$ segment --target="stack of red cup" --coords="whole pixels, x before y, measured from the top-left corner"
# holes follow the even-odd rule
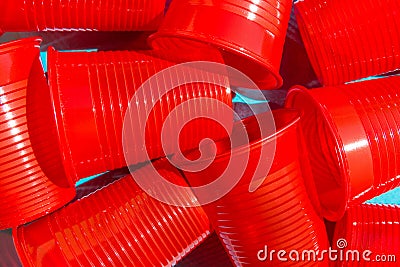
[[[399,256],[399,207],[361,205],[367,200],[400,185],[400,76],[341,85],[335,85],[397,70],[400,52],[399,28],[394,18],[400,7],[396,0],[387,0],[383,6],[373,2],[303,0],[295,3],[297,20],[309,57],[319,79],[326,87],[310,90],[297,85],[288,93],[285,109],[270,112],[268,104],[262,104],[262,113],[234,122],[231,87],[251,97],[264,94],[252,89],[277,89],[283,82],[279,72],[287,27],[292,7],[292,0],[211,1],[173,0],[164,19],[165,0],[113,1],[27,1],[18,0],[0,2],[0,31],[60,30],[117,31],[156,31],[149,39],[152,51],[60,52],[51,47],[48,51],[48,82],[39,59],[39,38],[0,44],[0,228],[14,227],[14,241],[22,264],[29,266],[174,266],[215,231],[214,240],[195,251],[182,265],[211,266],[210,262],[238,266],[328,266],[328,234],[323,219],[337,222],[333,244],[340,249],[339,238],[349,242],[347,249],[369,249],[375,253]],[[101,184],[75,196],[75,185],[81,178],[109,171]],[[248,89],[226,64],[234,67],[255,81]],[[198,61],[208,61],[223,68],[220,73]],[[215,254],[204,256],[204,250],[217,250]],[[338,265],[352,265],[339,260]]]

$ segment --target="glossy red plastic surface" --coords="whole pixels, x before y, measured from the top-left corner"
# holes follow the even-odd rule
[[[349,250],[358,250],[360,254],[360,261],[336,261],[334,266],[362,266],[381,267],[379,266],[397,267],[400,256],[400,206],[362,204],[351,208],[347,211],[345,215],[337,224],[333,241],[333,249],[342,250],[345,256]],[[362,253],[367,250],[371,251],[371,254],[366,256],[372,261],[367,262],[362,256]],[[347,244],[345,248],[341,248],[342,244],[337,242],[341,239],[345,239]]]
[[[323,85],[335,85],[397,70],[400,63],[400,33],[398,29],[398,14],[400,10],[400,3],[396,0],[390,0],[382,2],[376,1],[336,0],[305,0],[296,2],[295,8],[299,29],[315,72]]]
[[[296,87],[289,92],[286,104],[287,107],[295,108],[302,111],[302,127],[305,134],[311,160],[316,185],[325,217],[333,222],[340,219],[349,205],[361,203],[393,188],[400,185],[400,167],[399,163],[400,145],[399,127],[400,123],[400,114],[398,93],[400,86],[400,77],[392,77],[333,87],[328,87],[310,90],[300,87]]]
[[[18,254],[25,266],[132,266],[170,266],[192,250],[210,234],[210,226],[207,218],[201,207],[190,208],[171,206],[160,202],[152,198],[138,187],[130,174],[101,189],[57,211],[30,224],[21,226],[14,230],[14,241],[17,247]],[[155,166],[159,173],[174,183],[185,186],[186,184],[177,170],[169,165],[164,165],[162,161],[157,161]],[[179,199],[184,203],[196,201],[190,191],[178,195],[174,192],[165,192],[175,199]],[[148,171],[146,166],[131,174],[146,179]]]
[[[164,16],[165,0],[145,0],[123,1],[114,0],[110,1],[98,0],[89,1],[83,0],[68,1],[64,0],[41,1],[27,0],[0,1],[0,31],[8,32],[27,31],[60,30],[69,30],[115,31],[156,30],[160,24]]]
[[[40,101],[34,104],[35,99],[31,97],[37,88],[43,86],[48,89],[43,70],[39,58],[39,50],[40,38],[31,38],[11,42],[0,45],[0,197],[0,229],[8,228],[34,220],[64,205],[74,197],[75,193],[74,188],[63,188],[58,183],[58,179],[63,180],[62,173],[55,175],[50,168],[48,173],[41,166],[35,152],[45,154],[45,151],[40,150],[36,151],[30,141],[46,137],[49,133],[45,131],[41,120],[40,113],[34,114],[36,110],[35,106],[40,105]],[[33,130],[29,124],[35,121],[37,127]],[[58,149],[51,153],[51,155],[57,154]],[[51,179],[47,174],[53,174]]]
[[[225,62],[241,71],[251,78],[261,89],[274,89],[282,86],[282,79],[279,72],[285,38],[292,5],[292,0],[270,0],[252,1],[232,0],[214,1],[174,0],[171,4],[165,18],[157,33],[150,37],[150,42],[153,48],[172,48],[189,49],[193,47],[193,41],[209,44],[220,48],[223,53]]]
[[[271,264],[275,266],[285,265],[290,266],[296,263],[279,261],[276,257],[272,261],[262,262],[257,258],[258,252],[268,246],[268,251],[275,250],[297,251],[310,250],[320,251],[328,248],[328,239],[322,218],[318,216],[310,200],[309,195],[314,190],[307,190],[306,185],[312,179],[308,164],[307,156],[302,147],[298,124],[300,119],[297,112],[286,110],[278,110],[274,115],[277,133],[264,140],[260,140],[260,132],[256,117],[246,118],[243,122],[249,137],[250,145],[250,154],[246,169],[241,179],[231,192],[214,202],[203,206],[214,228],[235,266],[257,266]],[[230,140],[225,140],[217,146],[219,156],[203,171],[195,172],[183,171],[190,185],[202,185],[206,181],[214,181],[226,167],[232,153],[233,158],[239,153],[241,147],[233,148],[231,153],[227,146]],[[276,152],[271,169],[262,185],[255,192],[249,193],[249,187],[250,181],[257,167],[260,156],[261,147],[276,139]],[[308,266],[327,266],[327,261],[321,262],[301,262],[296,264],[304,264]],[[238,123],[235,127],[241,127]]]
[[[131,52],[105,52],[91,53],[85,52],[69,53],[57,52],[50,48],[48,56],[49,79],[61,150],[67,175],[73,183],[81,178],[126,166],[122,144],[122,138],[123,120],[130,100],[143,82],[160,71],[177,64],[166,59],[173,58],[177,60],[184,57],[167,51]],[[162,127],[167,117],[174,108],[186,101],[202,97],[217,100],[231,107],[232,103],[227,76],[216,74],[211,74],[214,80],[218,80],[227,86],[221,86],[205,83],[190,83],[174,88],[167,93],[157,102],[150,96],[158,94],[158,88],[148,92],[147,98],[155,103],[145,103],[149,105],[154,104],[154,108],[148,117],[146,127],[146,147],[150,159],[154,159],[164,156],[163,145],[160,138]],[[216,140],[226,136],[227,132],[223,129],[213,127],[217,123],[207,120],[194,120],[192,124],[184,128],[179,137],[180,147],[183,151],[197,147],[200,141],[206,137]],[[202,109],[207,110],[215,110],[219,109],[214,102],[207,105],[193,104],[178,116],[185,117]],[[220,54],[215,50],[208,49],[206,55],[201,51],[191,54],[189,60],[209,58],[222,62]],[[137,143],[130,149],[136,153],[129,165],[146,161],[143,151],[144,143]],[[176,77],[158,77],[156,81],[163,85],[167,79],[182,79],[178,72]],[[223,114],[228,118],[233,118],[233,112],[226,114],[226,109]],[[140,112],[143,107],[140,103],[136,103]],[[132,114],[132,121],[140,116]],[[137,135],[134,128],[131,136]],[[180,126],[178,120],[175,126]]]

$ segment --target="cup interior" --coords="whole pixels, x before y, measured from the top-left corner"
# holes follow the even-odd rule
[[[339,218],[343,215],[344,211],[347,206],[348,197],[348,174],[346,170],[346,166],[345,157],[338,143],[339,137],[337,133],[336,127],[322,107],[316,101],[305,88],[299,88],[291,91],[286,102],[286,106],[301,111],[301,127],[304,134],[306,148],[310,159],[311,167],[317,192],[321,205],[323,216],[328,219]]]

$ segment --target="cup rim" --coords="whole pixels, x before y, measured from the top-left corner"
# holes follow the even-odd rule
[[[61,158],[63,162],[64,171],[67,178],[69,182],[72,186],[76,186],[74,180],[77,180],[78,178],[76,174],[75,169],[71,160],[67,160],[70,158],[66,152],[70,150],[65,137],[66,135],[63,125],[63,119],[61,109],[61,105],[59,97],[59,90],[57,82],[57,72],[55,68],[59,52],[55,50],[55,48],[50,46],[47,51],[48,55],[47,57],[48,63],[48,80],[50,92],[50,97],[54,114],[54,118],[56,126],[57,132],[57,136]]]
[[[203,34],[197,33],[197,34],[187,31],[177,30],[175,31],[159,31],[149,36],[148,41],[153,48],[156,41],[160,41],[168,39],[172,39],[177,40],[181,39],[211,45],[221,50],[230,55],[234,56],[243,57],[250,62],[257,68],[261,67],[268,71],[268,76],[271,76],[275,82],[275,86],[271,86],[263,89],[270,90],[278,88],[283,85],[283,79],[279,73],[279,70],[275,69],[272,63],[270,63],[268,59],[262,57],[251,51],[244,48],[237,44],[216,37],[211,35],[210,36]],[[254,82],[261,85],[266,84],[266,79],[262,79]]]
[[[302,103],[302,105],[310,105],[315,113],[328,128],[328,135],[335,145],[336,154],[335,159],[339,172],[340,177],[334,179],[339,182],[338,188],[340,195],[340,200],[342,205],[332,208],[321,205],[323,217],[330,221],[337,221],[342,218],[349,206],[353,198],[357,197],[360,192],[373,185],[374,181],[373,164],[372,157],[369,145],[365,148],[359,149],[352,152],[348,149],[346,151],[347,137],[342,135],[347,129],[341,125],[343,124],[338,115],[330,113],[343,104],[343,100],[337,95],[333,96],[335,101],[331,103],[325,103],[324,99],[320,99],[315,90],[324,90],[329,96],[329,90],[334,87],[310,90],[302,86],[293,86],[289,92],[285,104],[286,107],[295,108],[295,104],[296,98],[300,95],[306,98],[307,103]],[[356,156],[360,153],[362,157],[363,153],[370,157],[366,159],[366,166],[364,170],[365,179],[361,181],[357,177],[357,170],[353,168],[358,165]],[[356,136],[364,136],[364,140],[368,140],[361,121],[356,121],[353,123],[357,128]],[[359,119],[357,112],[350,103],[345,108],[351,108],[352,116]],[[321,200],[321,193],[317,190]],[[303,116],[304,110],[300,110]],[[324,202],[329,203],[329,200]]]
[[[15,40],[8,42],[0,44],[0,54],[4,54],[9,52],[15,49],[23,48],[28,45],[30,44],[34,44],[34,47],[39,47],[41,42],[42,42],[42,38],[38,36],[39,37],[31,37]],[[0,29],[0,31],[0,36],[2,33]]]
[[[335,147],[339,148],[343,148],[343,144],[342,142],[336,126],[327,110],[322,108],[319,103],[312,95],[310,91],[306,88],[302,86],[295,86],[289,90],[286,101],[284,106],[294,108],[294,103],[295,99],[299,94],[303,94],[311,103],[316,110],[316,112],[320,112],[323,117],[324,123],[326,123],[329,128],[331,137],[332,137],[335,143]],[[341,205],[341,207],[334,211],[325,209],[324,205],[321,205],[322,216],[329,220],[336,221],[344,215],[346,209],[347,209],[350,196],[350,190],[349,186],[350,182],[350,177],[349,173],[345,169],[347,168],[340,168],[340,174],[341,184],[347,185],[343,189],[344,189],[341,202],[346,205]],[[340,166],[347,166],[347,157],[342,149],[338,149],[338,158],[336,158],[336,162]],[[318,197],[320,194],[317,189]]]
[[[249,150],[253,150],[258,148],[269,142],[273,141],[275,137],[276,138],[287,131],[299,122],[300,118],[299,114],[296,110],[292,109],[281,109],[270,112],[269,111],[248,117],[238,122],[234,123],[233,128],[240,127],[243,122],[244,127],[250,124],[255,120],[257,120],[257,116],[261,116],[264,114],[272,114],[275,120],[275,116],[281,116],[284,114],[288,114],[291,116],[287,123],[277,129],[275,128],[275,132],[263,138],[258,138],[248,144],[243,144],[232,148],[228,150],[224,149],[225,150],[214,157],[213,161],[219,160],[225,157],[229,157],[230,154],[235,155],[240,155],[245,152]],[[196,151],[196,148],[182,153],[186,156],[190,155]],[[224,139],[216,141],[217,144],[223,144],[228,140],[225,137]],[[201,162],[210,160],[210,158],[205,158],[199,162]],[[251,136],[251,132],[247,129],[244,130]],[[277,126],[274,120],[275,127]]]

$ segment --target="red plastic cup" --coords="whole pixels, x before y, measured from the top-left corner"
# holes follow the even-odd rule
[[[226,64],[236,68],[247,75],[262,89],[274,89],[282,86],[282,79],[279,72],[285,38],[292,5],[292,0],[269,0],[251,1],[229,0],[208,2],[200,1],[174,0],[171,4],[164,20],[157,33],[150,37],[150,42],[153,48],[166,48],[193,49],[195,41],[221,48]]]
[[[82,178],[107,171],[127,166],[124,155],[122,135],[124,118],[130,101],[142,84],[149,78],[160,71],[178,64],[168,59],[184,60],[182,56],[167,51],[131,52],[92,52],[62,53],[50,48],[48,56],[49,80],[56,121],[48,124],[56,124],[58,128],[58,135],[60,147],[63,154],[63,161],[66,172],[72,183]],[[215,100],[232,108],[232,103],[228,80],[225,75],[209,73],[203,75],[215,75],[210,77],[224,86],[205,83],[188,83],[171,89],[164,96],[158,97],[163,85],[172,80],[182,79],[182,75],[176,72],[176,77],[166,77],[159,74],[156,79],[157,86],[143,93],[148,102],[140,101],[131,105],[137,105],[137,110],[129,112],[132,123],[141,120],[139,116],[145,110],[143,105],[154,106],[147,119],[145,141],[134,143],[130,148],[132,152],[128,166],[148,160],[144,155],[143,150],[147,148],[150,160],[165,156],[163,145],[169,145],[161,141],[161,132],[168,115],[178,106],[186,101],[195,100],[202,97]],[[199,142],[205,137],[217,140],[228,134],[225,130],[217,127],[215,122],[208,120],[194,120],[192,124],[184,127],[179,137],[179,145],[182,150],[191,149],[198,146]],[[179,118],[195,114],[197,110],[221,112],[224,117],[233,119],[233,111],[221,110],[216,103],[212,102],[201,105],[197,103],[185,107],[180,113]],[[210,58],[216,61],[223,62],[220,54],[215,50],[208,49],[191,54],[189,59],[185,60],[193,61]],[[137,136],[142,129],[132,126],[132,136]],[[181,121],[172,122],[169,120],[170,125],[179,126]],[[193,68],[193,78],[199,72]]]
[[[380,205],[363,204],[350,208],[345,215],[337,224],[334,236],[333,249],[343,252],[343,259],[336,261],[334,266],[369,266],[373,267],[384,266],[398,266],[398,262],[400,257],[400,206]],[[359,260],[352,261],[352,255],[346,259],[346,254],[350,255],[348,251],[358,251],[359,256]]]
[[[27,225],[21,226],[14,230],[14,241],[16,245],[18,254],[24,266],[154,266],[170,266],[178,261],[203,241],[210,233],[210,226],[207,218],[201,207],[182,207],[172,206],[159,202],[145,193],[135,182],[131,175],[129,175],[67,206],[60,210]],[[158,172],[168,179],[182,186],[186,185],[183,179],[175,168],[163,164],[162,160],[154,163]],[[195,203],[195,199],[189,190],[179,195],[175,192],[165,192],[175,199],[181,199],[182,203],[188,202]],[[146,166],[131,174],[146,179]]]
[[[336,85],[397,70],[400,63],[400,34],[398,30],[397,15],[400,11],[400,3],[396,0],[390,0],[383,2],[372,1],[342,0],[330,0],[326,1],[313,0],[299,1],[295,4],[295,10],[300,32],[313,67],[322,85]]]
[[[13,1],[1,1],[0,6],[0,31],[8,32],[25,31],[42,31],[46,30],[57,31],[61,30],[76,31],[84,30],[95,31],[149,31],[156,30],[160,24],[164,16],[165,0],[138,0],[125,2],[116,0],[110,1],[103,1],[99,0],[93,1],[79,0],[71,1],[59,0],[51,1],[15,0]]]
[[[400,179],[398,179],[400,172],[400,115],[398,89],[400,85],[400,77],[389,77],[380,79],[345,85],[308,90],[301,87],[296,87],[289,92],[285,106],[301,110],[303,114],[302,125],[310,155],[316,185],[325,218],[331,221],[336,221],[340,219],[349,205],[359,204],[380,194],[400,185]]]
[[[260,129],[255,115],[242,121],[246,129],[250,144],[249,146],[250,152],[246,167],[240,181],[229,193],[215,201],[203,206],[214,228],[235,266],[288,265],[297,264],[292,261],[285,262],[279,261],[275,254],[271,259],[269,256],[271,251],[285,250],[289,254],[292,249],[300,253],[304,250],[311,250],[320,252],[328,247],[328,241],[323,220],[319,217],[312,204],[309,197],[315,191],[311,188],[306,188],[312,179],[307,156],[303,149],[298,116],[297,112],[286,110],[278,110],[274,114],[277,132],[262,140],[260,138]],[[226,169],[230,156],[239,157],[243,150],[244,146],[234,147],[231,151],[228,140],[224,140],[217,144],[217,155],[213,162],[204,170],[196,172],[183,171],[190,185],[198,186],[215,180]],[[276,141],[276,150],[271,169],[260,187],[255,192],[249,193],[250,182],[258,167],[262,146],[268,146],[272,141]],[[304,264],[319,266],[327,266],[326,258],[324,261],[302,262]],[[233,130],[234,134],[238,127],[244,127],[236,123]],[[266,256],[266,261],[261,260]],[[189,159],[193,155],[188,154]]]
[[[58,157],[57,150],[51,151],[46,155],[47,150],[36,150],[32,142],[40,136],[45,139],[51,132],[45,131],[41,124],[43,118],[39,115],[43,113],[37,109],[46,101],[42,99],[35,99],[36,91],[40,87],[47,88],[47,84],[39,58],[39,45],[41,40],[37,38],[30,38],[11,42],[0,45],[0,193],[1,197],[0,204],[0,229],[8,228],[31,221],[57,209],[73,199],[75,192],[74,188],[64,188],[58,182],[63,179],[62,166],[54,163],[53,159]],[[43,169],[37,157],[38,153],[42,155],[44,159],[49,159],[48,165],[55,164],[47,170]],[[32,128],[31,123],[35,123],[38,127]],[[46,141],[51,142],[51,137]]]

